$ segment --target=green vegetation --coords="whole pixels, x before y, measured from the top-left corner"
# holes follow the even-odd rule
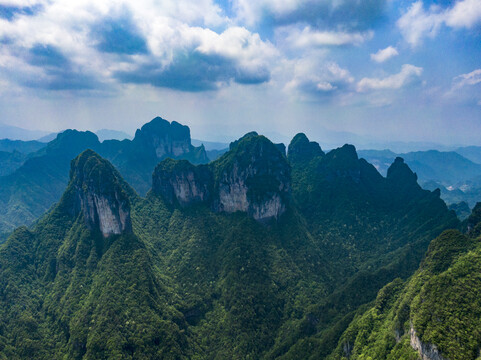
[[[415,337],[427,349],[433,349],[433,345],[442,357],[448,359],[478,359],[480,355],[481,341],[481,302],[479,295],[481,288],[481,238],[468,237],[455,230],[447,230],[431,242],[425,258],[421,264],[419,270],[405,283],[398,279],[383,288],[379,293],[372,307],[364,312],[359,312],[342,336],[336,349],[329,358],[336,359],[418,359],[418,355],[411,345],[411,336]],[[475,214],[469,219],[473,222],[480,214]]]
[[[71,181],[60,201],[32,229],[18,228],[0,248],[0,359],[275,359],[320,359],[330,356],[343,356],[344,343],[357,349],[370,342],[375,329],[385,329],[384,318],[391,316],[403,343],[382,333],[378,347],[401,355],[414,354],[406,338],[411,302],[397,305],[405,291],[415,294],[415,287],[406,289],[402,279],[407,279],[418,267],[431,239],[449,227],[461,227],[453,211],[448,211],[438,194],[419,189],[411,170],[400,160],[395,162],[388,178],[382,178],[368,162],[359,159],[353,146],[345,146],[325,154],[306,138],[309,152],[297,151],[297,158],[289,158],[290,166],[278,149],[265,137],[249,134],[232,145],[230,151],[211,164],[216,181],[235,166],[256,173],[259,179],[273,179],[255,184],[252,196],[261,198],[285,180],[293,184],[287,210],[278,221],[260,224],[245,213],[215,213],[208,204],[198,203],[184,208],[169,203],[152,191],[144,198],[139,197],[110,164],[91,151],[87,151],[72,162]],[[88,226],[84,213],[79,210],[79,187],[94,194],[112,194],[107,200],[121,200],[128,199],[133,231],[105,237],[96,227]],[[460,235],[447,247],[433,242],[421,268],[423,273],[441,276],[453,268],[435,264],[454,262],[468,249],[474,249],[472,240]],[[428,311],[423,302],[413,303],[416,314],[414,324],[422,339],[438,340],[436,331],[431,329]],[[186,161],[168,161],[162,162],[161,167],[192,167]],[[473,349],[475,342],[469,340],[465,348]],[[476,327],[479,317],[469,325]]]
[[[188,128],[175,122],[171,123],[160,118],[155,118],[138,131],[134,140],[110,140],[100,143],[96,135],[88,131],[67,130],[59,134],[56,139],[46,145],[38,142],[22,142],[6,140],[0,140],[0,148],[36,151],[27,156],[14,155],[17,153],[0,154],[0,167],[9,174],[0,175],[0,243],[4,234],[9,233],[21,225],[30,225],[52,207],[60,198],[67,186],[70,161],[86,149],[92,149],[111,161],[136,191],[143,195],[150,189],[153,169],[162,158],[175,157],[188,160],[195,164],[208,162],[204,147],[195,147],[190,144],[190,132]],[[177,157],[173,152],[179,143],[182,151]],[[166,153],[157,152],[157,145]]]

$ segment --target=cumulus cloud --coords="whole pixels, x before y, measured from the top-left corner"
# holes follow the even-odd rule
[[[376,62],[381,63],[395,56],[399,55],[397,49],[391,46],[388,47],[384,49],[381,49],[375,53],[370,55],[371,59]]]
[[[123,69],[116,72],[115,77],[125,82],[150,84],[155,86],[172,88],[185,91],[199,91],[216,89],[228,84],[232,80],[241,84],[256,84],[268,81],[270,77],[269,65],[277,54],[276,50],[272,45],[263,42],[257,34],[252,34],[244,28],[232,27],[220,34],[207,29],[196,28],[186,29],[190,34],[183,36],[190,41],[180,48],[172,56],[171,61],[163,65],[159,64],[154,56],[146,62],[142,62],[128,69]]]
[[[277,30],[277,38],[284,38],[285,43],[290,47],[300,49],[327,46],[359,45],[367,40],[371,39],[373,36],[373,31],[359,32],[329,31],[320,31],[307,26],[302,29],[292,26],[285,27],[282,27]]]
[[[423,69],[409,64],[405,64],[399,73],[381,79],[379,78],[364,78],[359,81],[357,85],[357,90],[360,92],[365,92],[370,90],[393,89],[399,89],[410,83],[415,79],[421,76]]]
[[[354,80],[354,79],[348,70],[341,67],[336,63],[327,61],[326,62],[313,58],[304,58],[295,61],[293,78],[287,84],[285,88],[288,91],[315,97],[316,98],[335,95],[338,91],[347,89]]]
[[[98,88],[102,84],[111,86],[118,82],[145,84],[188,91],[216,89],[233,81],[242,84],[255,84],[268,81],[273,57],[279,55],[274,46],[243,27],[233,26],[213,0],[167,0],[160,3],[153,0],[120,1],[108,0],[104,1],[84,0],[38,2],[23,0],[7,0],[17,7],[43,5],[42,11],[29,15],[17,13],[13,17],[0,19],[0,41],[6,41],[2,51],[11,60],[0,72],[10,73],[9,79],[30,87],[37,87],[54,90]],[[209,27],[223,28],[223,32],[212,31]]]
[[[397,25],[406,41],[413,47],[420,45],[424,37],[435,37],[443,25],[453,28],[472,28],[473,26],[481,24],[481,2],[478,0],[462,0],[458,1],[450,8],[444,9],[437,5],[433,5],[426,11],[421,0],[412,4],[405,14],[397,21]]]

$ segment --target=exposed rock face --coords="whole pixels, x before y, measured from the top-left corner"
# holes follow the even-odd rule
[[[102,158],[91,150],[86,150],[75,159],[72,162],[70,174],[71,182],[69,186],[74,193],[74,213],[76,215],[82,212],[87,226],[94,231],[99,230],[104,237],[132,232],[132,226],[130,216],[130,203],[127,195],[122,187],[120,176],[110,163]]]
[[[206,165],[195,166],[184,160],[178,160],[166,159],[155,168],[153,176],[153,191],[161,195],[172,205],[176,200],[182,206],[186,206],[193,203],[208,201],[210,196],[210,189],[212,186],[212,174]]]
[[[190,130],[188,126],[184,126],[174,121],[171,123],[159,117],[156,117],[150,122],[144,125],[141,129],[137,130],[133,142],[136,144],[140,144],[154,150],[157,159],[161,159],[167,156],[174,157],[179,157],[194,153],[196,149],[191,144]],[[201,162],[207,160],[205,148],[201,157],[205,157]]]
[[[410,343],[412,348],[418,352],[422,360],[448,360],[442,356],[436,346],[437,345],[423,343],[417,335],[415,329],[411,325],[410,334]]]
[[[481,202],[478,202],[473,209],[470,216],[468,217],[467,224],[467,231],[469,235],[473,238],[478,237],[481,233]]]
[[[186,206],[192,203],[201,202],[208,203],[214,211],[232,213],[238,211],[245,212],[260,222],[264,222],[270,219],[278,219],[286,210],[291,188],[290,177],[290,168],[284,156],[278,148],[266,138],[255,133],[250,133],[239,140],[231,144],[230,151],[216,161],[208,165],[195,166],[185,161],[165,160],[158,165],[153,176],[153,191],[163,196],[166,201],[172,204],[176,201],[182,206]]]
[[[275,145],[266,138],[255,133],[250,133],[231,145],[231,150],[217,162],[218,177],[216,187],[218,191],[214,207],[217,211],[232,212],[239,211],[246,212],[255,219],[262,222],[272,219],[278,219],[285,212],[291,189],[290,168],[284,156]]]

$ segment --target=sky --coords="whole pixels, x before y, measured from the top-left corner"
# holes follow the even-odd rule
[[[188,125],[194,138],[214,141],[231,140],[253,130],[281,140],[301,131],[320,143],[353,142],[429,142],[450,145],[481,145],[481,0],[434,1],[426,0],[155,0],[116,1],[110,0],[0,0],[0,123],[38,130],[55,131],[71,128],[95,130],[106,128],[134,133],[136,129],[156,116]]]

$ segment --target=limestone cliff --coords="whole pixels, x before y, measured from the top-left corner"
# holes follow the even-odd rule
[[[239,211],[246,212],[259,221],[267,221],[272,218],[277,219],[285,212],[291,188],[290,168],[284,156],[275,145],[266,138],[255,133],[250,133],[231,145],[230,151],[214,163],[216,170],[216,197],[214,207],[217,211],[232,212]]]
[[[166,159],[159,164],[155,169],[153,175],[153,183],[152,188],[154,192],[161,195],[172,205],[176,200],[182,206],[186,206],[193,203],[207,201],[210,196],[210,189],[212,182],[212,174],[208,167],[204,165],[195,166],[185,160],[180,160]]]
[[[412,348],[417,351],[419,355],[422,360],[448,360],[441,355],[436,345],[430,344],[426,344],[421,341],[413,327],[411,325],[410,334],[410,343]]]
[[[182,157],[197,163],[204,163],[208,161],[207,156],[203,147],[197,148],[191,145],[190,128],[174,121],[170,123],[160,117],[157,117],[137,130],[133,142],[134,148],[142,148],[153,153],[157,159],[163,159],[167,157],[177,158]]]
[[[255,219],[261,222],[279,218],[286,210],[291,188],[290,169],[284,154],[271,142],[266,138],[255,133],[250,133],[237,141],[232,143],[229,151],[220,158],[207,166],[203,165],[195,166],[185,161],[165,160],[159,164],[153,176],[153,191],[161,196],[171,204],[177,201],[182,206],[186,206],[192,203],[199,202],[207,203],[216,212],[232,213],[237,211],[246,212]]]
[[[127,195],[123,188],[120,176],[110,163],[102,158],[91,150],[86,150],[73,160],[71,165],[69,190],[73,196],[73,210],[74,216],[82,213],[86,225],[91,229],[95,231],[100,231],[104,237],[132,232],[132,227],[130,215],[130,203]]]

